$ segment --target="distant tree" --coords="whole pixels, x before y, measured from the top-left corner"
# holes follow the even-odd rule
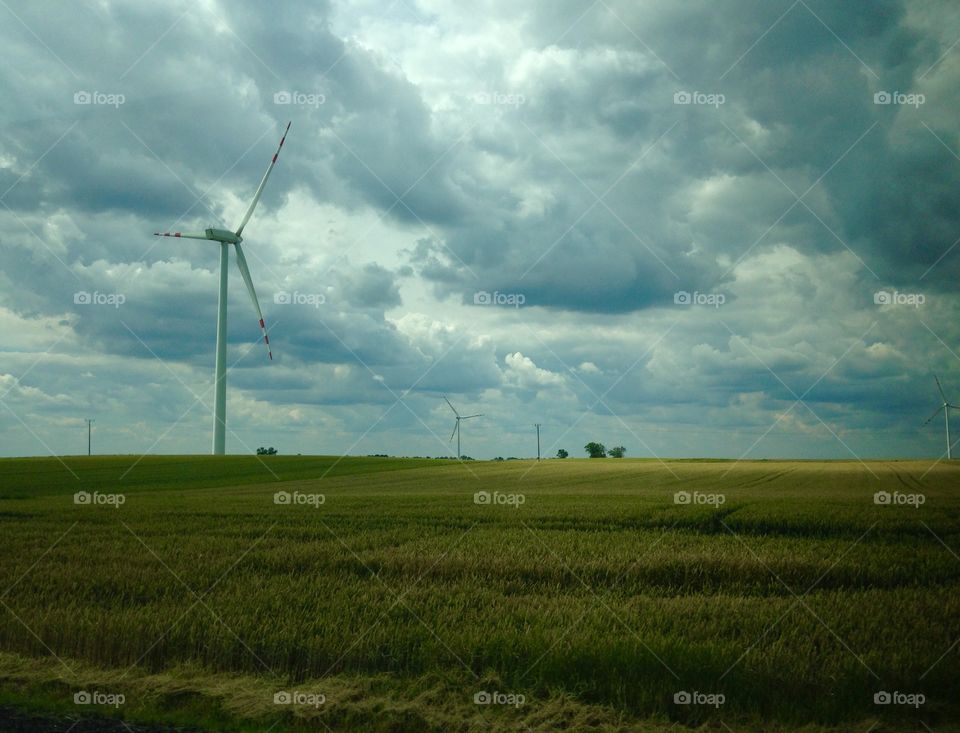
[[[568,457],[570,455],[569,454],[566,450],[561,448],[557,451],[557,455],[556,457],[560,459],[564,459]]]
[[[590,458],[602,458],[606,457],[606,450],[603,444],[596,442],[590,442],[584,446],[584,449]]]
[[[257,455],[277,455],[277,450],[273,447],[266,448],[264,447],[259,447],[256,452]]]
[[[623,458],[626,452],[625,447],[621,446],[617,446],[608,450],[607,453],[610,457],[617,458]]]

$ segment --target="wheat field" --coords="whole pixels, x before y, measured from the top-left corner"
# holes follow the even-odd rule
[[[471,462],[412,459],[279,457],[156,457],[127,457],[0,460],[0,591],[0,701],[75,713],[77,691],[102,693],[79,712],[199,726],[204,730],[656,730],[696,728],[754,730],[956,730],[960,697],[960,467],[933,462],[770,462],[602,460]]]

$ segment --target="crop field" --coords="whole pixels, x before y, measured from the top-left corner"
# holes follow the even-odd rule
[[[601,460],[470,462],[413,459],[272,457],[146,457],[23,459],[0,460],[0,706],[62,717],[94,716],[198,730],[584,731],[827,731],[959,730],[960,722],[960,465],[929,462],[769,462]]]

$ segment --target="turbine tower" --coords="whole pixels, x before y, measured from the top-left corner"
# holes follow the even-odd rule
[[[461,458],[460,421],[482,416],[482,414],[476,414],[465,416],[461,416],[458,412],[444,395],[443,397],[446,402],[455,415],[455,426],[450,438],[451,442],[455,434],[457,438],[457,455],[459,461]]]
[[[270,360],[272,356],[268,335],[249,270],[241,245],[243,231],[256,208],[268,179],[276,163],[291,124],[288,122],[278,147],[262,179],[249,207],[235,232],[208,227],[204,232],[185,233],[177,232],[155,233],[155,236],[208,240],[218,242],[220,248],[219,271],[219,286],[215,370],[215,397],[212,454],[221,456],[225,453],[227,313],[229,246],[234,245],[237,264],[257,315]]]
[[[957,405],[950,404],[945,395],[938,378],[935,376],[937,387],[940,395],[943,401],[940,407],[925,421],[924,425],[930,423],[939,413],[942,409],[944,413],[946,436],[947,459],[952,460],[951,449],[950,431],[949,420],[949,413],[950,409],[960,409]]]

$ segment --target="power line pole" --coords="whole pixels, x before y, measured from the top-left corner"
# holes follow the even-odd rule
[[[87,418],[86,420],[88,428],[88,456],[92,455],[91,454],[91,426],[94,421],[95,420]]]
[[[536,422],[535,426],[537,431],[537,461],[539,462],[541,459],[540,434],[540,430],[541,424]]]

